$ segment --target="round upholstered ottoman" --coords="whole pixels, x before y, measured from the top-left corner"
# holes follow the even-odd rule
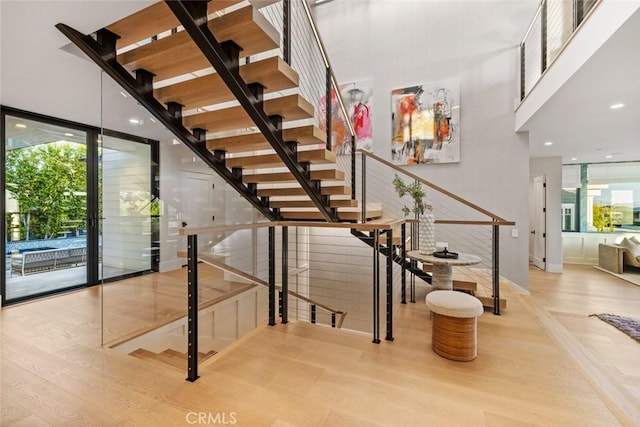
[[[445,358],[458,361],[471,361],[477,357],[477,319],[484,311],[481,301],[470,295],[458,291],[438,290],[429,293],[426,297],[426,303],[431,310],[433,323],[432,332],[432,349],[439,355]]]

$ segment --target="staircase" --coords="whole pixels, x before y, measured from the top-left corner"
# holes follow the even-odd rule
[[[299,91],[299,75],[280,55],[280,34],[258,9],[249,3],[236,0],[216,0],[208,2],[158,2],[99,30],[94,38],[81,34],[61,23],[56,27],[65,34],[202,159],[270,220],[360,221],[364,217],[350,185],[346,183],[344,171],[338,168],[335,154],[327,148],[327,135],[318,126],[313,100],[304,98]],[[367,220],[382,215],[381,209],[364,211]],[[258,7],[274,2],[254,2]]]
[[[290,64],[290,42],[293,34],[284,17],[282,45],[279,30],[258,9],[274,1],[213,0],[209,1],[180,1],[158,2],[96,31],[95,35],[85,35],[61,23],[56,27],[212,169],[268,220],[358,222],[381,218],[383,210],[372,205],[359,206],[354,189],[355,156],[351,160],[351,168],[338,165],[336,154],[331,151],[331,140],[320,126],[321,121],[314,105],[315,99],[307,99],[301,77],[306,70],[295,70]],[[430,284],[430,275],[418,269],[396,253],[394,245],[386,245],[381,251]],[[328,92],[337,85],[325,57],[326,75],[316,76]],[[284,12],[294,1],[282,0]],[[369,242],[371,237],[354,233],[361,240]],[[331,129],[330,115],[327,111],[325,123]],[[308,39],[305,43],[316,45],[308,33]]]

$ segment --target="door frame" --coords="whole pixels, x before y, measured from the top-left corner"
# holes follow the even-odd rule
[[[6,116],[16,117],[85,132],[86,138],[85,142],[87,153],[87,193],[86,208],[87,230],[87,248],[86,283],[12,299],[7,302],[6,293],[6,256],[0,257],[0,269],[3,273],[0,277],[0,293],[2,306],[18,303],[33,299],[84,288],[100,284],[99,275],[99,222],[101,217],[98,200],[99,196],[99,136],[102,134],[141,143],[151,145],[151,196],[159,199],[159,141],[106,129],[6,106],[0,104],[0,162],[3,166],[0,176],[0,225],[0,243],[4,252],[6,245],[6,186],[4,168],[6,160],[6,129],[5,124]],[[157,248],[156,253],[152,260],[152,267],[150,271],[159,271],[159,230],[151,235],[151,246]],[[126,275],[128,277],[148,273],[148,271]],[[115,277],[106,281],[119,280],[125,277]]]
[[[532,203],[533,221],[531,234],[533,241],[531,258],[534,265],[539,268],[546,271],[547,267],[546,258],[547,254],[546,223],[547,225],[546,198],[546,177],[542,175],[540,176],[535,176],[533,180],[533,198]],[[542,252],[538,253],[538,249]]]

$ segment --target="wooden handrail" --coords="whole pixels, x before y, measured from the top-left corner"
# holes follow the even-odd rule
[[[495,225],[508,226],[512,226],[516,224],[514,221],[485,221],[463,220],[435,220],[434,222],[437,224],[444,224],[467,225]]]
[[[269,283],[234,267],[228,265],[228,264],[221,262],[206,254],[198,254],[198,259],[207,264],[240,277],[253,283],[267,287],[269,287]],[[288,294],[321,308],[333,314],[340,314],[341,317],[338,328],[341,326],[347,313],[339,310],[336,310],[326,305],[317,302],[294,291],[289,290]],[[281,290],[281,287],[276,286],[276,290]]]
[[[353,229],[363,231],[388,230],[405,222],[413,222],[413,219],[403,218],[391,218],[387,219],[380,219],[368,221],[367,223],[346,223],[326,222],[304,221],[270,221],[254,223],[208,227],[193,227],[195,228],[184,227],[179,230],[179,235],[183,236],[206,233],[210,233],[230,231],[235,231],[247,229],[253,229],[277,226],[306,227],[334,228]]]
[[[477,205],[426,180],[378,156],[366,150],[358,149],[357,152],[363,153],[367,156],[372,158],[396,171],[401,173],[451,198],[473,209],[490,217],[497,221],[490,224],[495,225],[508,225],[506,224],[500,224],[500,222],[508,223],[509,221],[487,210],[482,208]]]

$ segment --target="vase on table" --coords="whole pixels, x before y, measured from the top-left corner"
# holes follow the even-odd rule
[[[422,254],[432,254],[435,250],[435,216],[431,213],[426,213],[419,216],[419,252]]]

